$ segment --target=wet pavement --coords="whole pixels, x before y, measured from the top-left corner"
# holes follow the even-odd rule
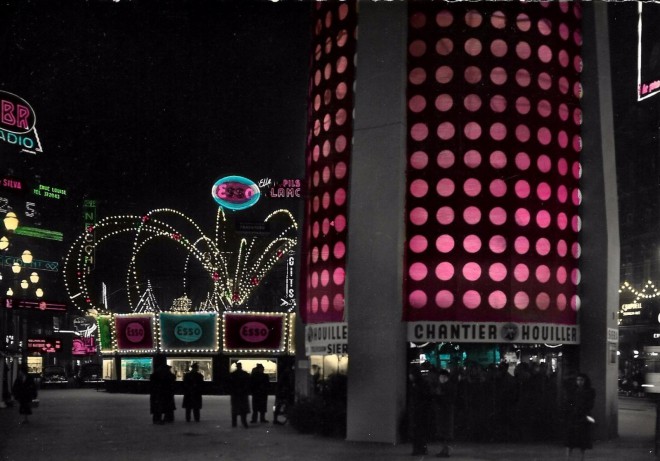
[[[174,424],[152,425],[147,395],[109,393],[92,389],[43,389],[40,394],[40,406],[36,408],[27,425],[19,425],[18,407],[0,409],[0,460],[64,460],[68,461],[141,460],[203,460],[212,459],[245,461],[254,460],[282,461],[287,460],[325,461],[438,459],[433,456],[440,448],[432,444],[428,456],[411,456],[411,444],[396,445],[377,443],[354,442],[299,433],[289,425],[281,426],[266,423],[254,424],[248,429],[231,427],[228,396],[205,396],[201,423],[186,423],[181,405],[181,396],[176,397],[177,407]],[[645,399],[619,399],[619,438],[604,442],[595,441],[594,449],[587,452],[587,459],[603,461],[657,460],[654,455],[655,408]],[[559,442],[531,444],[458,443],[454,446],[451,459],[462,461],[565,460],[565,451]],[[271,409],[273,401],[272,395],[268,400]],[[579,459],[578,453],[574,453],[572,459]]]

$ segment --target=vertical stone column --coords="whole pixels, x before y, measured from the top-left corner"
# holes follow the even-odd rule
[[[396,443],[398,439],[398,426],[405,404],[406,382],[406,337],[402,314],[402,269],[403,265],[406,126],[406,52],[407,2],[360,2],[359,6],[354,138],[351,167],[346,302],[348,316],[349,346],[347,440]]]
[[[583,177],[581,184],[584,195],[582,212],[583,228],[581,271],[583,278],[581,289],[582,308],[580,312],[581,339],[580,352],[580,369],[589,375],[596,390],[595,419],[600,423],[595,426],[594,438],[607,439],[616,437],[618,432],[617,374],[618,370],[617,341],[608,336],[608,331],[617,330],[617,315],[620,260],[618,204],[613,129],[613,124],[607,4],[599,2],[583,2],[583,52],[584,60],[583,83],[585,91],[583,101],[584,116],[583,133]]]

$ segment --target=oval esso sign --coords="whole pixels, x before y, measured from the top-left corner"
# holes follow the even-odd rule
[[[145,336],[145,330],[142,324],[135,322],[129,322],[125,329],[125,335],[128,340],[133,343],[139,343],[144,340]]]
[[[242,339],[248,342],[253,343],[261,342],[265,340],[268,336],[269,331],[267,326],[260,322],[246,322],[240,329],[240,335]]]
[[[177,324],[174,330],[174,333],[177,339],[184,342],[193,342],[199,340],[202,336],[202,329],[199,324],[191,321],[184,321]]]
[[[255,204],[259,199],[261,194],[258,185],[249,179],[239,176],[227,176],[216,181],[212,188],[212,196],[217,203],[224,208],[235,210],[240,210],[248,208]]]

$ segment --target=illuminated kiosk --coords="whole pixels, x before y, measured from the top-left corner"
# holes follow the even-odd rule
[[[303,293],[301,313],[307,329],[306,341],[315,341],[322,325],[330,332],[345,323],[349,356],[347,436],[348,440],[397,443],[406,396],[406,366],[419,355],[410,345],[450,343],[468,347],[481,343],[504,351],[561,345],[563,370],[571,374],[578,365],[591,376],[596,388],[595,418],[603,423],[594,428],[600,438],[616,436],[616,288],[618,284],[618,240],[609,79],[605,5],[589,2],[390,2],[357,2],[315,3],[313,54],[310,83],[307,157],[308,201],[304,230]]]
[[[295,314],[277,313],[227,313],[221,316],[215,312],[184,312],[178,313],[100,315],[97,319],[104,380],[108,391],[132,392],[141,393],[148,392],[148,382],[153,370],[156,355],[164,357],[178,383],[176,388],[177,392],[181,392],[180,382],[193,363],[197,363],[204,378],[206,393],[227,393],[227,377],[238,360],[248,372],[258,364],[262,364],[274,387],[278,377],[278,368],[290,364],[294,353],[292,324],[295,320]],[[222,323],[222,352],[220,348],[220,323]]]

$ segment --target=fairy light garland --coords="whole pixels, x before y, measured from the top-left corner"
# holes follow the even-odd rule
[[[619,290],[619,293],[622,294],[626,292],[632,293],[635,297],[633,302],[637,302],[642,299],[652,299],[660,296],[660,291],[655,285],[652,281],[647,281],[643,288],[640,290],[636,289],[626,281],[624,281]]]

